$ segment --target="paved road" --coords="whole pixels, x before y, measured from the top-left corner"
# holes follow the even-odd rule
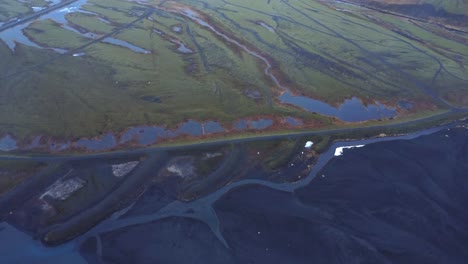
[[[272,140],[287,137],[298,137],[318,135],[336,134],[362,132],[378,129],[397,128],[403,128],[407,126],[415,125],[426,122],[449,117],[456,114],[463,114],[468,116],[468,108],[460,109],[453,108],[448,112],[411,121],[407,121],[399,123],[386,125],[378,125],[367,127],[352,128],[332,129],[313,131],[287,133],[272,135],[256,135],[249,137],[238,139],[224,139],[201,143],[190,143],[174,146],[160,146],[127,150],[121,150],[110,152],[86,154],[62,155],[42,155],[38,156],[18,155],[10,155],[6,154],[0,155],[0,160],[22,160],[45,161],[68,160],[76,160],[98,158],[106,158],[126,155],[151,153],[157,151],[163,151],[211,146],[234,143],[238,143],[262,140]],[[135,20],[103,36],[75,49],[71,50],[64,54],[58,56],[50,61],[34,66],[39,67],[57,59],[77,52],[118,32],[133,25],[137,22],[147,17],[153,13],[155,9],[149,8],[147,11]],[[0,29],[0,33],[5,27],[9,28],[28,21],[47,13],[70,4],[78,0],[69,0],[61,3],[52,7],[42,10],[19,21],[4,25]],[[0,77],[1,79],[9,76]]]
[[[393,124],[369,126],[365,127],[318,130],[302,132],[291,132],[272,135],[255,135],[248,137],[233,139],[223,139],[200,143],[195,143],[189,142],[185,144],[170,146],[162,146],[146,147],[134,149],[121,150],[99,153],[74,154],[66,155],[54,154],[38,155],[34,156],[25,154],[21,155],[4,154],[0,155],[0,160],[26,160],[43,162],[56,161],[63,161],[80,160],[100,158],[115,158],[121,156],[144,154],[148,154],[156,152],[170,151],[192,149],[202,147],[218,146],[222,145],[248,142],[266,140],[272,140],[284,138],[294,138],[321,135],[328,135],[359,132],[364,134],[366,131],[383,130],[393,128],[403,128],[428,122],[445,119],[455,115],[464,116],[468,117],[468,108],[462,109],[454,109],[447,112],[428,117]]]

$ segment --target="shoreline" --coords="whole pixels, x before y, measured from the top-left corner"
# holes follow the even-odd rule
[[[363,126],[339,127],[334,128],[313,130],[309,129],[298,129],[274,131],[269,133],[265,133],[261,131],[250,133],[240,134],[228,134],[217,136],[216,134],[211,137],[191,140],[183,142],[183,138],[142,147],[117,148],[105,151],[85,152],[68,152],[61,153],[45,152],[28,152],[24,151],[0,152],[0,160],[30,160],[39,161],[62,160],[72,160],[92,158],[101,158],[134,154],[141,154],[150,153],[156,151],[163,151],[183,149],[188,149],[246,142],[272,140],[284,138],[295,138],[317,136],[334,136],[338,135],[338,140],[353,140],[367,138],[364,134],[373,133],[373,137],[378,137],[382,133],[388,136],[405,134],[406,133],[427,129],[433,127],[446,125],[452,123],[459,122],[468,118],[468,108],[456,110],[451,110],[434,115],[387,124],[378,124],[370,123]],[[356,133],[357,135],[345,137]]]
[[[217,201],[232,191],[252,185],[262,186],[276,190],[291,193],[298,189],[307,185],[317,177],[322,169],[335,157],[334,152],[335,148],[350,145],[355,145],[362,144],[367,145],[380,142],[400,140],[411,140],[426,135],[431,135],[445,129],[449,129],[462,125],[466,127],[467,122],[456,122],[448,125],[422,130],[407,135],[361,140],[335,142],[321,156],[306,178],[296,182],[279,184],[270,182],[263,180],[244,180],[225,186],[210,194],[197,200],[188,203],[176,201],[171,203],[154,213],[145,215],[129,217],[121,219],[118,218],[130,210],[135,203],[119,211],[118,210],[82,235],[67,242],[53,246],[43,244],[38,240],[33,238],[9,224],[4,222],[0,223],[2,230],[0,233],[0,241],[13,238],[16,246],[21,248],[21,252],[14,252],[7,255],[11,260],[41,258],[52,260],[62,258],[70,263],[86,263],[83,257],[80,253],[81,246],[90,239],[96,238],[100,241],[100,235],[108,232],[112,232],[121,228],[143,224],[173,217],[189,218],[207,224],[220,242],[226,246],[229,246],[220,231],[220,223],[217,215],[213,208]],[[98,253],[102,242],[98,242],[97,248]],[[190,214],[186,212],[192,210]]]
[[[217,221],[216,219],[205,219],[207,215],[213,217],[207,207],[211,207],[214,203],[226,194],[235,189],[253,185],[258,185],[280,191],[293,192],[297,189],[308,185],[335,155],[335,148],[353,145],[365,145],[387,141],[402,140],[411,140],[419,137],[436,133],[444,129],[453,127],[455,124],[438,127],[435,127],[404,135],[387,137],[335,142],[329,147],[326,152],[322,153],[306,177],[300,180],[294,182],[276,183],[265,180],[253,179],[245,179],[225,186],[208,195],[187,203],[186,202],[176,201],[164,207],[151,215],[138,216],[123,219],[121,221],[108,218],[81,236],[76,239],[83,242],[88,238],[127,226],[137,225],[145,222],[149,222],[174,216],[192,218],[203,218],[199,220],[208,224],[212,230],[216,230]],[[126,208],[120,211],[128,211],[134,204]],[[119,211],[113,213],[119,215]],[[113,221],[118,222],[108,224]]]
[[[380,142],[400,140],[410,140],[421,136],[434,134],[444,129],[448,129],[462,125],[466,127],[467,121],[459,121],[447,125],[429,128],[405,135],[347,141],[338,141],[333,143],[328,147],[326,152],[322,153],[306,177],[294,182],[278,183],[270,182],[266,180],[252,179],[246,179],[224,186],[209,194],[191,202],[174,201],[154,213],[146,215],[136,216],[120,219],[119,218],[131,209],[137,203],[135,202],[120,210],[113,212],[93,227],[87,230],[82,234],[76,237],[62,240],[67,242],[58,243],[54,245],[44,244],[44,240],[33,237],[22,231],[10,224],[5,222],[0,223],[3,228],[0,232],[0,240],[6,241],[9,236],[15,237],[15,243],[19,243],[23,253],[10,257],[16,257],[21,256],[28,260],[28,256],[23,252],[30,252],[29,258],[34,258],[39,256],[72,258],[75,262],[81,255],[79,254],[81,245],[90,238],[97,237],[104,233],[113,231],[122,228],[170,218],[171,217],[179,217],[193,219],[207,224],[218,239],[225,245],[227,245],[219,229],[219,222],[216,213],[213,209],[216,202],[229,193],[234,190],[248,186],[256,185],[290,193],[311,183],[325,166],[335,157],[334,153],[336,148],[351,145],[367,145]],[[24,248],[29,248],[30,250],[24,251]],[[3,235],[8,236],[2,238]]]

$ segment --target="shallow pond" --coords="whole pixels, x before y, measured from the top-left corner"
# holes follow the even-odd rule
[[[102,42],[111,44],[127,48],[138,53],[142,53],[147,54],[151,53],[151,52],[140,47],[136,46],[124,41],[117,39],[109,37],[104,39],[103,38]]]
[[[0,139],[0,151],[9,151],[14,150],[18,148],[17,145],[16,141],[9,135],[7,135]]]
[[[79,147],[85,148],[88,150],[94,151],[103,150],[109,149],[116,146],[117,142],[115,136],[111,133],[109,133],[105,135],[100,139],[81,139],[76,142],[76,146]]]
[[[18,25],[2,32],[0,32],[0,39],[13,51],[14,51],[17,43],[32,47],[40,48],[42,47],[33,42],[23,33],[23,29],[30,25],[30,22],[24,24]]]
[[[273,126],[273,121],[269,119],[261,119],[259,120],[251,121],[249,124],[251,128],[259,130],[261,130],[271,126],[272,124]]]
[[[210,121],[203,124],[204,128],[204,130],[205,134],[214,133],[223,132],[225,131],[223,127],[217,122],[211,121]]]
[[[370,105],[364,106],[360,100],[356,97],[346,100],[337,108],[321,101],[302,96],[295,96],[288,92],[284,92],[280,97],[281,102],[300,107],[310,112],[314,112],[325,115],[335,117],[343,121],[351,122],[355,122],[371,120],[384,118],[388,118],[396,116],[396,110],[393,108],[388,108],[384,105],[377,102],[375,105]]]
[[[147,145],[152,144],[156,142],[158,138],[163,138],[168,137],[170,136],[167,131],[163,128],[162,127],[150,126],[143,126],[141,127],[135,127],[130,129],[124,134],[122,136],[120,140],[120,143],[125,143],[135,139],[137,140],[138,144],[143,145]]]
[[[245,120],[239,120],[234,123],[234,125],[233,125],[235,130],[239,131],[247,129],[247,121]]]
[[[288,88],[281,85],[276,75],[270,71],[272,67],[268,59],[257,52],[250,49],[238,41],[231,38],[222,32],[218,31],[215,27],[205,21],[195,12],[189,9],[183,9],[180,13],[190,18],[202,26],[207,28],[219,36],[242,49],[252,56],[257,58],[264,62],[266,66],[264,72],[280,89],[286,91],[280,97],[281,102],[291,104],[302,108],[312,112],[316,112],[325,115],[336,117],[344,121],[355,122],[392,117],[396,115],[395,109],[386,107],[379,103],[372,105],[364,106],[358,98],[354,98],[347,100],[338,108],[336,108],[323,102],[302,96],[294,96],[290,93]],[[266,27],[265,22],[259,25]],[[257,129],[255,124],[251,126]]]
[[[185,134],[186,135],[196,136],[200,136],[204,134],[216,133],[225,131],[224,129],[218,122],[210,121],[202,123],[192,120],[182,123],[175,131],[168,130],[162,127],[154,126],[145,126],[135,127],[128,130],[121,136],[119,143],[121,144],[129,142],[135,140],[140,145],[148,145],[156,143],[160,139],[164,139],[176,137],[176,136]]]
[[[193,136],[200,136],[203,134],[202,131],[202,125],[198,122],[191,120],[190,120],[180,126],[175,132],[177,135],[186,134]]]

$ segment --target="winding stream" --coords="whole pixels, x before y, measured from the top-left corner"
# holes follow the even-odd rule
[[[40,20],[51,19],[61,24],[66,25],[67,23],[65,15],[70,12],[76,12],[91,13],[80,9],[82,6],[87,3],[87,0],[79,0],[66,5],[58,10],[51,11],[50,13],[45,13],[34,19],[17,25],[0,32],[0,40],[4,41],[10,49],[14,52],[16,45],[16,43],[20,43],[24,45],[39,48],[45,48],[32,41],[24,34],[23,30],[34,22]],[[58,53],[62,53],[60,49],[52,49],[57,51]],[[47,11],[45,9],[41,11]]]
[[[221,32],[204,20],[194,11],[185,7],[182,11],[176,10],[177,13],[189,18],[198,24],[208,29],[216,35],[221,37],[228,42],[235,45],[254,57],[265,63],[264,73],[283,93],[279,98],[281,102],[296,106],[311,112],[316,112],[324,115],[336,117],[343,121],[354,122],[393,117],[397,114],[395,108],[389,108],[377,102],[375,105],[364,106],[358,98],[354,97],[350,100],[346,100],[338,109],[321,101],[302,96],[295,96],[291,94],[290,89],[282,84],[272,71],[272,66],[269,60],[261,54],[251,49],[245,45]]]
[[[81,239],[125,227],[133,225],[145,223],[172,216],[179,216],[193,218],[200,220],[208,224],[221,241],[224,241],[223,237],[219,237],[218,222],[215,212],[213,211],[212,206],[218,199],[231,190],[244,186],[253,185],[259,185],[268,187],[276,190],[288,192],[293,192],[297,189],[306,186],[314,179],[317,174],[335,155],[335,149],[341,147],[360,145],[366,145],[379,142],[398,140],[410,140],[424,135],[428,135],[444,129],[444,127],[437,127],[402,136],[377,138],[362,140],[339,142],[334,143],[325,153],[321,154],[319,159],[310,172],[307,177],[300,181],[291,183],[274,183],[263,180],[252,179],[242,180],[223,187],[207,196],[191,202],[187,203],[176,201],[166,206],[157,212],[153,214],[132,217],[110,221],[104,221],[86,234]]]
[[[188,9],[183,9],[179,14],[183,15],[191,19],[200,25],[207,28],[215,34],[221,37],[230,43],[234,44],[252,56],[262,61],[266,66],[264,70],[265,75],[266,75],[274,82],[276,86],[283,90],[290,90],[281,84],[276,76],[271,72],[272,66],[268,59],[267,59],[259,53],[250,49],[246,46],[236,40],[231,38],[225,34],[219,31],[213,26],[199,17],[197,13],[192,10]]]
[[[40,21],[49,19],[61,25],[61,27],[87,38],[92,39],[96,39],[103,36],[89,32],[83,33],[70,26],[66,18],[67,14],[76,12],[86,14],[97,16],[102,21],[109,23],[108,21],[98,16],[97,14],[81,9],[83,5],[87,4],[87,0],[78,0],[57,10],[44,14],[33,20],[12,27],[0,33],[0,39],[5,42],[14,53],[17,43],[32,47],[39,48],[51,49],[61,54],[68,52],[62,49],[44,47],[32,41],[22,31],[36,21]],[[106,37],[102,42],[126,48],[138,53],[149,54],[152,52],[131,44],[125,41],[110,37]]]
[[[438,127],[403,136],[370,139],[345,142],[337,142],[332,145],[327,152],[322,154],[306,178],[300,181],[291,183],[274,183],[262,180],[250,179],[239,181],[223,187],[209,195],[192,202],[187,203],[176,201],[169,204],[155,213],[146,215],[121,218],[132,206],[114,214],[114,215],[99,224],[79,238],[57,247],[46,247],[6,223],[0,223],[0,252],[3,260],[24,263],[43,263],[49,261],[57,262],[57,260],[68,263],[85,263],[84,259],[78,254],[78,249],[82,242],[91,237],[99,238],[101,234],[130,226],[148,223],[173,216],[178,217],[184,217],[196,219],[207,224],[220,241],[227,247],[229,246],[224,239],[220,231],[218,218],[213,208],[214,203],[226,194],[232,190],[246,186],[255,185],[259,185],[285,192],[292,192],[311,183],[318,173],[334,156],[336,148],[345,146],[360,145],[365,145],[378,142],[397,140],[407,140],[416,138],[424,135],[428,135],[447,128],[448,127]]]

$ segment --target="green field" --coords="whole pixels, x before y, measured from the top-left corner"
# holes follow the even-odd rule
[[[44,7],[49,6],[47,2],[43,0],[20,1],[14,0],[2,0],[0,3],[0,22],[7,21],[11,19],[20,17],[26,14],[32,13],[33,11],[32,7]]]
[[[23,31],[26,36],[42,48],[32,47],[18,43],[14,53],[0,40],[0,135],[11,134],[17,139],[26,141],[35,135],[44,135],[60,140],[75,140],[82,137],[94,137],[107,132],[121,133],[132,126],[153,125],[174,128],[187,120],[216,121],[229,129],[236,120],[269,117],[294,117],[303,121],[305,127],[313,128],[338,127],[346,125],[331,117],[319,115],[279,102],[278,95],[283,91],[264,72],[266,63],[193,20],[173,10],[182,6],[198,11],[208,23],[227,36],[264,55],[271,61],[274,73],[283,85],[296,94],[300,94],[338,106],[346,99],[356,96],[366,103],[381,102],[388,106],[398,108],[398,101],[408,101],[416,106],[409,111],[398,109],[399,115],[394,119],[416,117],[421,113],[441,111],[450,107],[468,107],[468,38],[466,34],[444,31],[422,22],[417,23],[390,15],[338,3],[326,5],[319,2],[297,0],[283,1],[205,0],[193,1],[185,0],[172,2],[148,1],[144,4],[123,0],[109,1],[90,0],[81,8],[88,13],[72,12],[65,16],[73,31],[50,19],[37,19]],[[17,1],[5,1],[5,6],[0,6],[0,19],[30,12],[26,5],[17,5]],[[148,51],[144,53],[95,39],[106,36]],[[181,42],[192,52],[184,53],[177,50]],[[256,91],[259,95],[257,99],[247,96],[245,91]],[[50,48],[65,50],[69,52],[61,55]],[[149,16],[142,15],[149,10],[154,10]],[[274,129],[282,129],[280,124],[275,123]]]

